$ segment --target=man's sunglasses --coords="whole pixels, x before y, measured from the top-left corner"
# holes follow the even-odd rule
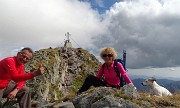
[[[21,52],[18,54],[22,55],[20,56],[24,58],[22,59],[26,59],[24,60],[28,61],[32,58],[28,58],[24,53]]]
[[[103,54],[102,57],[112,57],[112,54]]]

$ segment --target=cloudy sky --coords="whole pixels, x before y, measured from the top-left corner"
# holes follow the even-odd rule
[[[174,67],[180,66],[180,26],[180,0],[0,0],[0,59],[9,56],[15,55],[18,50],[23,47],[30,47],[34,50],[38,50],[44,48],[62,46],[64,41],[66,32],[70,32],[72,41],[74,47],[81,47],[90,51],[96,55],[102,47],[114,47],[118,51],[119,57],[122,57],[122,51],[124,48],[127,52],[127,67],[132,68],[159,67],[157,68]]]

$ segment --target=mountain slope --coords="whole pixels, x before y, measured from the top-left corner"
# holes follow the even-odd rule
[[[75,92],[82,84],[82,83],[87,75],[88,74],[93,74],[98,71],[99,68],[101,64],[95,57],[95,56],[91,54],[87,51],[81,48],[66,48],[62,47],[60,48],[56,48],[42,49],[38,51],[36,51],[32,60],[27,64],[26,65],[26,71],[34,71],[41,63],[45,68],[45,74],[28,81],[27,84],[29,87],[33,88],[34,98],[35,100],[42,99],[45,101],[49,101],[60,100],[66,95],[69,93],[75,93]]]

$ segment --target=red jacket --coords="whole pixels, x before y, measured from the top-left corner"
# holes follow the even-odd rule
[[[32,72],[25,74],[24,71],[24,65],[20,64],[18,64],[16,57],[9,57],[7,58],[6,58],[0,61],[0,89],[2,89],[8,86],[8,83],[12,80],[16,82],[17,82],[17,88],[21,89],[24,85],[26,80],[30,79],[34,77]]]

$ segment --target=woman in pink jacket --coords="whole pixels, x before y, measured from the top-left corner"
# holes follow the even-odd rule
[[[84,83],[80,89],[79,88],[78,94],[83,92],[89,89],[91,85],[92,86],[96,87],[103,86],[111,87],[115,88],[119,88],[120,82],[120,80],[118,76],[117,75],[117,74],[114,69],[114,60],[115,60],[117,56],[117,52],[113,49],[115,48],[108,47],[103,48],[100,52],[100,55],[102,59],[103,59],[105,63],[104,68],[102,65],[100,68],[96,76],[90,75],[86,78]],[[128,84],[130,83],[134,86],[131,80],[128,76],[121,63],[117,62],[117,66],[118,70],[119,71],[121,76],[123,76],[123,77]],[[103,76],[104,78],[104,80],[100,80],[102,79]]]

